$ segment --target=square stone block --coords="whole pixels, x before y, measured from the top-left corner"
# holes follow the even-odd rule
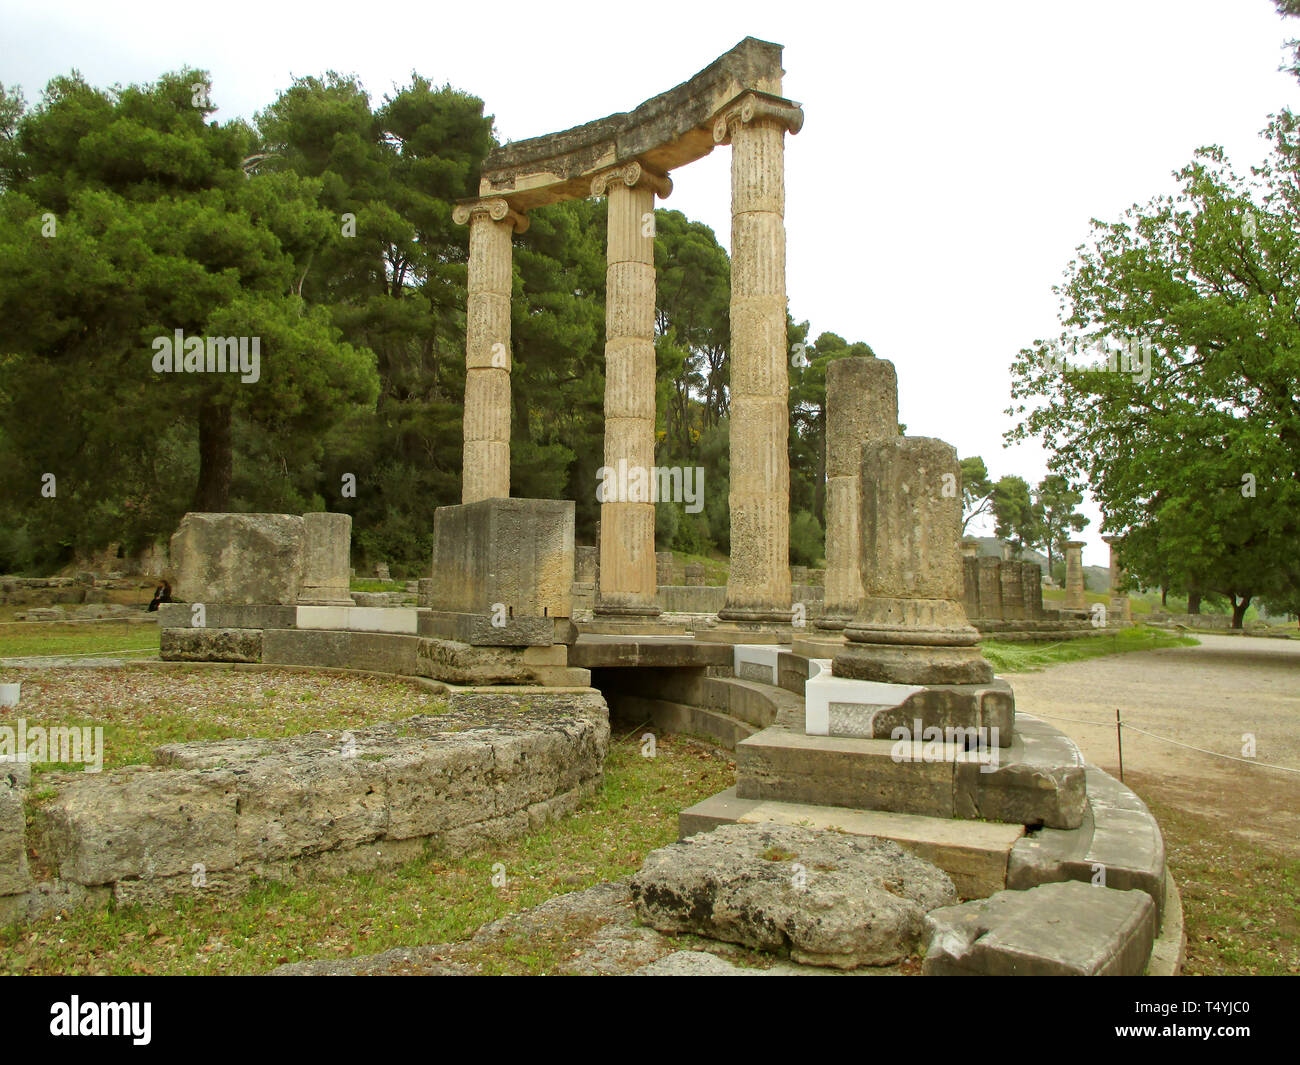
[[[296,604],[300,588],[303,555],[304,521],[301,516],[273,514],[186,513],[171,540],[170,553],[176,570],[175,597],[187,603],[258,604]]]
[[[571,587],[574,569],[574,503],[570,501],[496,498],[436,509],[430,605],[434,611],[486,615],[502,610],[506,617],[571,618]]]

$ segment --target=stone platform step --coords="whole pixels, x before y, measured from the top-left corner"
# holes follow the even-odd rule
[[[742,798],[852,808],[953,819],[984,820],[1071,830],[1081,826],[1087,799],[1084,762],[1075,744],[1058,729],[1026,715],[1018,715],[1011,747],[968,751],[956,743],[878,740],[804,735],[802,731],[779,722],[737,744],[737,795]]]
[[[1101,883],[1110,888],[1143,890],[1150,896],[1161,920],[1165,911],[1167,879],[1164,842],[1158,823],[1142,801],[1125,785],[1093,765],[1086,768],[1088,806],[1081,826],[1072,832],[1046,828],[1029,833],[1012,848],[1007,871],[1007,887],[1025,889],[1048,883],[1072,880]]]
[[[722,824],[772,822],[888,839],[944,870],[951,876],[959,895],[965,899],[986,897],[1006,887],[1008,857],[1025,832],[1022,826],[981,822],[955,821],[941,818],[798,803],[776,802],[739,798],[732,787],[681,812],[679,816],[679,838],[684,839]]]
[[[1158,925],[1154,903],[1145,892],[1069,882],[1042,885],[1026,890],[1001,891],[991,897],[931,911],[925,919],[932,935],[923,966],[924,975],[1142,975],[1148,965]]]

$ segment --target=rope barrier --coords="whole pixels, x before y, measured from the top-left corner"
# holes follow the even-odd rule
[[[1300,774],[1300,769],[1268,763],[1260,762],[1256,760],[1227,754],[1198,747],[1136,727],[1125,722],[1122,727],[1155,739],[1201,753],[1239,762],[1249,765]],[[1110,722],[1092,721],[1047,714],[1033,713],[1027,716],[1040,717],[1046,719],[1076,723],[1099,727],[1109,727]]]

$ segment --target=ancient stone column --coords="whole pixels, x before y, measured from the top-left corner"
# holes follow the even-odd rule
[[[1127,590],[1127,574],[1120,560],[1121,556],[1120,551],[1123,540],[1121,536],[1103,536],[1109,548],[1109,575],[1110,591],[1109,616],[1112,621],[1131,621],[1131,605]]]
[[[1023,563],[1014,561],[1003,561],[999,567],[999,576],[1001,588],[1002,615],[1004,619],[1022,619],[1024,615],[1024,596],[1022,583]]]
[[[595,610],[598,614],[654,616],[661,612],[656,602],[654,459],[656,400],[654,222],[654,196],[667,197],[672,182],[632,162],[597,175],[591,185],[593,195],[608,195],[608,221],[605,371],[605,434],[601,500],[601,582]]]
[[[818,629],[842,630],[856,613],[862,593],[859,557],[859,483],[864,443],[898,436],[897,381],[894,365],[886,360],[862,357],[833,360],[827,368],[826,463],[826,549],[825,612],[815,623]]]
[[[510,493],[510,341],[512,270],[511,235],[527,229],[527,217],[512,210],[504,198],[487,198],[457,204],[452,213],[455,223],[470,225],[466,335],[466,379],[463,419],[462,503],[471,503],[490,498],[508,498]]]
[[[962,603],[968,619],[981,618],[978,583],[978,541],[963,539],[960,546],[963,575],[963,592]]]
[[[1088,606],[1085,591],[1082,558],[1081,553],[1085,543],[1081,541],[1068,541],[1064,544],[1065,550],[1066,574],[1066,586],[1065,609],[1074,610],[1087,610]]]
[[[306,605],[354,605],[350,593],[350,545],[352,518],[349,514],[316,512],[303,515],[302,577],[298,594],[298,603]]]
[[[1022,565],[1022,587],[1024,607],[1024,618],[1031,620],[1041,620],[1043,616],[1042,597],[1042,570],[1038,563],[1025,561]]]
[[[979,616],[984,619],[997,620],[1004,618],[1000,575],[1001,560],[991,556],[982,556],[977,558],[977,577],[980,611]]]
[[[961,607],[962,577],[960,555],[961,497],[947,489],[960,478],[956,449],[938,439],[897,437],[864,445],[861,472],[861,572],[864,594],[855,617],[844,630],[847,641],[832,663],[835,676],[908,684],[976,684],[991,681],[993,671],[976,646],[978,635]]]
[[[713,129],[714,143],[731,143],[732,188],[730,490],[731,565],[725,604],[718,617],[733,622],[791,622],[792,610],[789,564],[788,370],[784,206],[784,134],[802,128],[802,109],[788,101],[762,93],[746,92],[718,115]]]

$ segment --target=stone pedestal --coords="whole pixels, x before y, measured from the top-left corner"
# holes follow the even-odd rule
[[[185,603],[244,605],[257,604],[294,605],[298,600],[303,567],[303,517],[275,514],[186,513],[171,540],[170,556],[175,567],[174,596]]]
[[[730,486],[731,563],[726,603],[718,618],[731,623],[790,623],[792,610],[789,570],[788,363],[784,207],[784,134],[802,127],[802,110],[788,101],[762,93],[747,92],[722,110],[714,123],[714,142],[732,144],[732,204]]]
[[[849,358],[832,361],[827,368],[826,549],[825,607],[822,616],[815,621],[817,629],[839,631],[852,620],[863,593],[859,560],[860,543],[859,528],[860,493],[859,486],[863,445],[871,441],[889,439],[898,436],[897,377],[892,362],[874,358]]]
[[[1065,609],[1087,611],[1088,605],[1085,590],[1082,557],[1083,541],[1067,541],[1065,545],[1066,580],[1065,585],[1066,594]]]
[[[303,568],[297,603],[305,605],[353,605],[350,590],[350,544],[352,521],[351,515],[334,513],[311,513],[303,515]]]
[[[466,384],[464,397],[462,503],[472,503],[485,499],[510,496],[510,379],[511,359],[510,336],[512,275],[512,235],[527,229],[527,217],[512,210],[506,200],[492,197],[459,203],[453,210],[453,221],[470,226],[466,334]]]
[[[608,195],[604,471],[629,470],[630,478],[610,477],[609,484],[630,484],[634,491],[601,497],[601,579],[595,606],[596,615],[654,617],[660,612],[656,602],[655,507],[650,491],[654,461],[656,398],[654,229],[653,216],[655,194],[666,197],[672,188],[669,180],[633,162],[596,176],[591,185],[593,196]]]
[[[861,478],[861,572],[864,594],[854,619],[844,630],[847,643],[832,665],[835,676],[908,684],[984,684],[992,679],[992,669],[976,648],[977,635],[961,606],[962,578],[959,553],[961,496],[945,489],[960,480],[956,451],[941,440],[899,437],[868,444],[863,448]]]
[[[461,642],[498,646],[543,646],[572,639],[571,592],[574,567],[574,504],[570,501],[495,498],[471,504],[438,508],[435,512],[430,613],[421,617],[420,633]]]
[[[686,586],[705,586],[705,568],[702,563],[694,562],[686,565],[684,572],[684,579]]]

